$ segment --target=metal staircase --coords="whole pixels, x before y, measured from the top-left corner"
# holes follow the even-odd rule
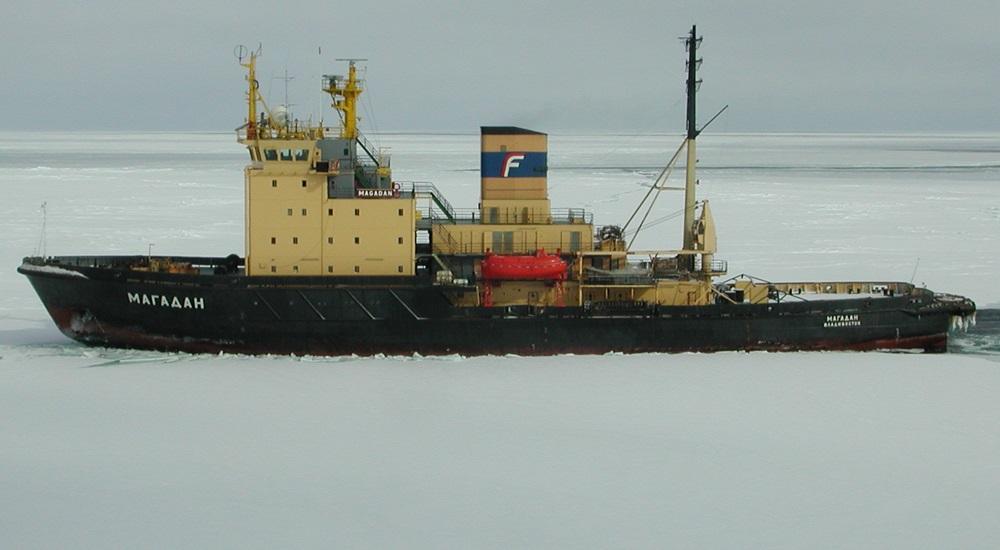
[[[413,185],[413,192],[415,197],[419,199],[424,198],[430,199],[442,216],[452,223],[456,222],[455,210],[450,203],[432,183],[415,183]],[[430,214],[431,219],[441,219],[435,215],[435,210],[432,205]]]

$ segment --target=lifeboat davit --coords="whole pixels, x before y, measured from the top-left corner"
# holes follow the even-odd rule
[[[555,254],[546,254],[543,249],[538,249],[534,255],[497,255],[488,253],[481,263],[481,270],[483,279],[490,280],[546,280],[561,281],[566,279],[567,263]]]

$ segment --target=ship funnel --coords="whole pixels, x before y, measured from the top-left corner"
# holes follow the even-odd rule
[[[481,200],[482,218],[485,223],[516,224],[550,223],[550,211],[547,189],[547,134],[516,127],[481,127]]]

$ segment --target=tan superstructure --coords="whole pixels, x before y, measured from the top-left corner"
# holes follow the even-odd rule
[[[356,124],[356,99],[362,88],[352,61],[347,77],[327,76],[324,88],[334,98],[334,107],[343,112],[346,122],[338,136],[328,136],[330,129],[289,120],[285,112],[273,113],[259,96],[254,76],[256,54],[249,54],[245,64],[249,72],[248,122],[238,130],[240,142],[247,146],[252,161],[245,169],[246,270],[248,275],[413,276],[415,267],[415,243],[416,201],[413,193],[405,194],[392,183],[388,157],[383,154],[358,155],[357,144],[360,137]],[[255,118],[258,102],[264,106],[260,118]]]
[[[725,298],[712,284],[712,277],[724,271],[713,259],[716,243],[714,224],[707,203],[693,201],[693,164],[689,158],[687,206],[684,240],[687,248],[671,251],[631,251],[622,227],[608,226],[596,232],[590,213],[581,208],[553,209],[548,194],[548,135],[518,127],[488,126],[481,129],[480,202],[474,210],[455,210],[433,185],[402,185],[393,181],[388,156],[374,149],[358,131],[356,105],[364,87],[351,60],[347,76],[326,76],[323,87],[344,119],[339,130],[292,120],[285,109],[271,110],[257,91],[254,53],[240,60],[248,70],[248,111],[246,123],[238,129],[238,138],[248,149],[251,160],[245,171],[246,221],[246,273],[251,276],[418,277],[440,287],[454,305],[473,307],[521,305],[551,307],[628,304],[701,305]],[[483,259],[493,255],[510,256],[516,271],[523,260],[525,277],[499,281],[482,274]],[[561,258],[567,268],[561,276],[531,277],[530,263]],[[737,289],[753,300],[766,299],[766,291],[745,282]],[[659,178],[649,191],[659,193],[663,183]],[[685,142],[693,157],[694,139]]]

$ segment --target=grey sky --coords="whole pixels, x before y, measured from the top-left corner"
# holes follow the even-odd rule
[[[274,79],[286,69],[295,77],[289,91],[296,116],[316,115],[327,102],[318,90],[320,73],[343,73],[338,57],[366,57],[369,95],[379,130],[475,132],[481,124],[517,124],[545,131],[681,132],[683,124],[683,48],[678,38],[695,22],[705,37],[701,121],[726,102],[732,106],[715,128],[722,131],[1000,131],[997,91],[1000,87],[1000,4],[990,1],[699,2],[690,1],[414,2],[204,2],[16,1],[0,34],[0,101],[4,106],[3,129],[87,129],[228,130],[243,123],[243,73],[231,54],[235,44],[263,44],[259,79],[272,104],[282,102],[283,83]]]

